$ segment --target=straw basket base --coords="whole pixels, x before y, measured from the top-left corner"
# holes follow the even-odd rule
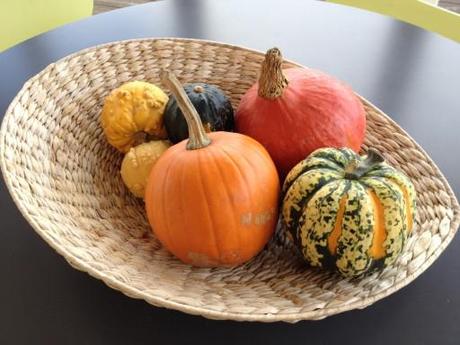
[[[459,223],[459,205],[445,179],[427,154],[395,123],[371,104],[364,100],[368,123],[365,150],[369,145],[381,151],[389,163],[402,170],[412,179],[418,194],[418,215],[413,233],[397,263],[380,273],[356,280],[344,279],[337,275],[308,268],[293,252],[282,238],[274,238],[263,252],[247,264],[234,268],[195,268],[183,264],[170,255],[153,236],[146,220],[143,203],[131,196],[122,183],[119,173],[121,155],[106,143],[99,122],[99,116],[104,98],[111,90],[127,81],[144,80],[159,84],[159,70],[168,69],[176,73],[182,82],[200,81],[217,85],[227,93],[235,108],[244,92],[256,81],[263,53],[234,46],[204,41],[181,39],[143,39],[112,43],[88,49],[69,56],[49,66],[26,83],[8,109],[2,124],[0,140],[0,161],[6,184],[16,204],[37,233],[76,268],[86,272],[131,297],[144,299],[149,303],[215,319],[293,322],[304,319],[319,319],[351,309],[363,308],[407,285],[431,265],[453,238]],[[286,61],[286,67],[296,65]]]

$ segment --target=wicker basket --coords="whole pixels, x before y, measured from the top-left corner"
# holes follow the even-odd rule
[[[125,82],[136,79],[159,83],[159,71],[163,68],[173,70],[182,81],[204,81],[218,85],[228,94],[236,108],[242,95],[256,79],[263,54],[248,49],[205,41],[178,39],[145,39],[112,43],[84,50],[52,64],[26,83],[7,111],[1,129],[1,165],[6,183],[14,200],[24,216],[43,239],[65,258],[74,267],[102,280],[108,285],[134,298],[141,298],[152,304],[216,319],[293,322],[304,319],[319,319],[351,309],[363,308],[407,285],[431,265],[452,239],[459,224],[459,205],[444,177],[426,153],[394,122],[364,99],[368,122],[365,146],[371,145],[381,151],[390,162],[410,176],[418,192],[418,214],[414,231],[403,254],[394,266],[360,280],[346,280],[335,274],[309,269],[280,241],[274,239],[261,254],[245,265],[231,269],[225,268],[208,269],[191,267],[181,263],[164,250],[151,232],[144,213],[143,203],[133,197],[124,187],[119,174],[121,155],[106,143],[98,120],[104,98],[112,89]]]

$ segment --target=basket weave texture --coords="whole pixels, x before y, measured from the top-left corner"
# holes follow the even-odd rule
[[[144,299],[149,303],[215,319],[294,322],[305,319],[319,319],[348,310],[365,307],[407,285],[431,265],[453,238],[460,221],[460,210],[457,200],[442,174],[425,152],[400,127],[374,106],[364,100],[368,123],[364,149],[371,146],[381,151],[389,163],[402,170],[412,179],[418,194],[418,213],[413,233],[396,265],[364,278],[351,280],[336,275],[307,268],[280,236],[273,239],[262,253],[245,265],[234,268],[196,268],[182,264],[163,249],[149,229],[142,202],[134,198],[123,185],[119,172],[122,155],[106,143],[99,121],[99,116],[105,96],[113,89],[128,81],[143,80],[159,84],[160,69],[170,69],[183,82],[201,81],[217,85],[230,97],[235,109],[243,93],[256,81],[263,58],[262,53],[235,46],[205,41],[182,39],[143,39],[111,43],[84,50],[54,63],[27,82],[9,107],[3,121],[0,139],[0,161],[5,181],[16,204],[37,233],[74,267],[102,280],[108,285],[131,297]],[[285,67],[297,65],[286,61]]]

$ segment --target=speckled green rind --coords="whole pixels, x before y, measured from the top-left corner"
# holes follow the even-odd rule
[[[281,216],[284,227],[292,236],[295,242],[297,242],[299,238],[298,232],[300,228],[305,206],[315,192],[332,181],[342,178],[343,174],[334,171],[329,169],[319,168],[320,169],[311,170],[304,173],[298,177],[290,187],[285,195],[283,202],[283,206]]]
[[[286,178],[283,187],[283,194],[287,192],[287,191],[291,186],[293,182],[297,180],[299,176],[313,169],[329,169],[336,172],[343,170],[341,166],[334,162],[326,158],[311,156],[309,158],[302,161],[293,168]]]
[[[409,200],[410,215],[415,215],[415,189],[409,179],[403,174],[385,163],[374,164],[362,177],[354,179],[345,178],[345,169],[353,160],[364,161],[366,156],[361,157],[349,149],[326,148],[317,150],[291,170],[286,179],[283,188],[282,223],[292,236],[296,244],[307,261],[313,266],[336,269],[345,277],[355,277],[391,265],[401,252],[408,234],[406,199]],[[375,229],[375,212],[371,192],[375,193],[383,208],[383,218],[386,235],[383,245],[385,257],[374,260],[370,255]],[[328,238],[336,225],[340,199],[346,198],[340,237],[338,239],[336,253],[330,253],[328,246]]]
[[[340,202],[345,195],[350,186],[350,182],[345,180],[335,180],[319,189],[308,202],[301,217],[299,235],[302,248],[302,253],[312,266],[317,266],[321,267],[325,266],[323,261],[329,259],[330,254],[328,251],[328,237],[334,229],[339,209]]]
[[[342,167],[344,167],[349,163],[350,159],[356,155],[352,150],[345,148],[341,149],[329,148],[322,148],[313,152],[312,155],[318,157],[324,158],[330,160],[334,162]]]
[[[374,209],[369,195],[363,185],[356,181],[350,181],[351,185],[347,195],[347,199],[342,224],[342,233],[338,240],[336,265],[339,272],[346,277],[350,277],[363,274],[369,267],[372,260],[368,253],[372,245],[374,222]]]

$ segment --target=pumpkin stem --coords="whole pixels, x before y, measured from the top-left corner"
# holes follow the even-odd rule
[[[277,47],[269,49],[266,53],[264,60],[261,67],[261,73],[259,79],[259,84],[258,95],[264,98],[268,99],[273,100],[281,96],[284,90],[287,86],[288,82],[282,71],[282,63],[283,61],[281,52]]]
[[[367,153],[366,158],[362,160],[358,158],[354,158],[345,168],[345,178],[352,179],[358,179],[364,175],[376,165],[380,163],[384,162],[384,158],[379,152],[374,149],[370,148]]]
[[[168,71],[161,71],[161,80],[170,90],[175,97],[178,105],[186,120],[188,126],[189,138],[185,147],[189,150],[193,150],[203,148],[209,145],[211,141],[207,135],[203,126],[200,118],[195,108],[183,88],[181,84],[173,73]]]

